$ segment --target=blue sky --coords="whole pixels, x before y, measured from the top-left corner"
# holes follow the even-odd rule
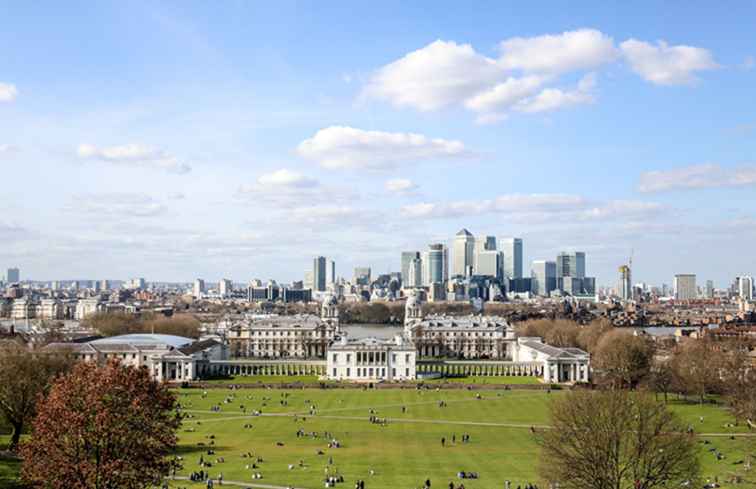
[[[603,284],[615,284],[617,268],[634,249],[634,280],[670,284],[674,273],[691,272],[725,287],[735,275],[756,273],[752,242],[756,236],[756,115],[753,21],[756,9],[752,3],[634,2],[476,3],[474,9],[460,3],[365,2],[361,4],[330,2],[124,2],[112,3],[10,2],[0,5],[0,209],[0,267],[19,266],[27,279],[145,277],[149,280],[298,279],[317,253],[337,259],[337,273],[350,278],[352,267],[370,265],[377,273],[398,269],[402,249],[423,249],[431,241],[448,241],[461,226],[479,234],[524,237],[526,260],[553,258],[560,250],[586,250],[589,271]]]

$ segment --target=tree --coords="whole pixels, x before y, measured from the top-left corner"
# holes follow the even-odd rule
[[[177,440],[176,433],[181,421],[176,411],[176,399],[166,386],[151,379],[147,369],[125,366],[113,361],[102,367],[88,362],[79,362],[71,372],[57,380],[46,397],[40,400],[31,439],[20,446],[23,459],[22,478],[28,483],[52,489],[99,489],[114,488],[139,489],[148,487],[158,482],[167,474],[172,463],[166,457],[175,448]]]
[[[668,402],[668,395],[675,384],[675,376],[674,371],[668,361],[661,361],[654,364],[651,368],[649,383],[650,388],[657,394],[662,392],[664,395],[664,402]]]
[[[551,428],[540,434],[538,440],[542,447],[539,472],[544,479],[564,489],[649,489],[661,487],[679,487],[686,482],[694,488],[699,476],[698,449],[694,436],[686,432],[682,422],[662,404],[657,402],[650,395],[621,391],[575,391],[551,403]]]
[[[29,421],[33,418],[36,412],[36,404],[38,396],[46,392],[55,377],[70,368],[73,361],[64,355],[30,351],[19,346],[11,345],[0,349],[0,413],[13,430],[8,450],[16,451],[21,435]]]
[[[640,336],[635,335],[628,331],[617,329],[604,334],[595,349],[593,363],[599,381],[615,388],[634,388],[649,375],[654,353],[653,344],[648,340]]]
[[[714,351],[713,344],[706,340],[691,340],[685,342],[677,348],[672,359],[672,367],[679,384],[683,391],[687,394],[692,394],[698,396],[700,403],[704,402],[706,395],[719,390],[723,386],[721,365],[722,355],[718,352]]]
[[[606,319],[596,319],[580,330],[577,341],[580,348],[588,352],[594,352],[603,335],[613,330],[613,327],[610,321]]]
[[[578,336],[580,332],[580,328],[576,322],[569,320],[560,319],[556,320],[542,319],[524,321],[517,326],[518,335],[540,337],[548,344],[558,347],[578,347]]]

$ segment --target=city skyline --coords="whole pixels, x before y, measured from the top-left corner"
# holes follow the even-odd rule
[[[658,5],[548,4],[549,17],[542,6],[481,4],[473,11],[458,4],[354,6],[292,4],[212,6],[196,3],[133,3],[129,5],[81,5],[75,17],[65,4],[6,4],[0,40],[5,49],[0,61],[0,163],[6,183],[0,193],[0,269],[20,267],[23,279],[145,278],[166,281],[272,278],[285,282],[299,280],[318,254],[335,261],[341,276],[350,277],[354,267],[370,267],[374,276],[400,269],[399,253],[442,242],[453,257],[453,234],[465,227],[476,236],[516,236],[524,239],[523,274],[528,277],[533,260],[552,260],[562,251],[584,251],[597,285],[617,286],[617,269],[633,255],[633,280],[670,285],[676,274],[690,273],[724,288],[737,276],[756,274],[756,262],[748,245],[756,236],[756,102],[750,97],[756,52],[748,38],[756,6]],[[345,33],[329,26],[352,26]]]

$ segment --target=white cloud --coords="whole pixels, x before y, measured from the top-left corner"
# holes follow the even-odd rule
[[[589,221],[622,218],[642,218],[656,215],[665,209],[659,204],[654,202],[628,201],[591,202],[581,196],[568,194],[508,194],[489,199],[432,203],[422,202],[401,207],[401,216],[412,219],[432,219],[469,218],[475,216],[490,214],[498,214],[506,216],[515,221],[528,223],[554,221]]]
[[[490,113],[509,109],[524,99],[538,92],[546,78],[538,76],[528,76],[519,78],[511,77],[487,90],[479,93],[465,101],[465,106],[469,109],[479,112],[485,112]]]
[[[106,194],[84,194],[75,196],[64,209],[69,211],[90,214],[99,219],[106,217],[114,217],[118,218],[129,217],[153,217],[163,215],[167,210],[166,206],[148,195],[139,193],[108,193]]]
[[[316,179],[308,177],[296,172],[284,168],[273,172],[261,175],[257,180],[258,185],[265,187],[287,187],[300,188],[317,186],[318,182]]]
[[[756,59],[755,61],[754,57],[749,55],[750,56],[746,56],[746,57],[741,65],[741,68],[747,71],[749,71],[753,69],[756,64]]]
[[[553,88],[547,88],[540,92],[537,96],[521,101],[516,108],[519,111],[530,113],[544,112],[557,110],[577,105],[593,103],[594,98],[591,92],[595,84],[595,75],[589,74],[580,81],[574,90],[564,90]]]
[[[173,173],[183,174],[188,172],[192,169],[188,164],[181,162],[175,157],[160,149],[140,144],[130,144],[100,148],[89,144],[80,144],[77,150],[78,156],[84,159],[90,159],[125,166],[158,168]]]
[[[0,154],[7,154],[14,153],[19,151],[19,148],[16,146],[8,144],[0,144]]]
[[[10,102],[14,101],[17,97],[18,93],[16,86],[12,84],[4,83],[0,82],[0,102]]]
[[[390,192],[398,194],[404,194],[411,193],[419,187],[415,183],[408,179],[402,178],[398,178],[396,179],[391,179],[385,182],[385,189]]]
[[[545,35],[527,38],[518,37],[505,40],[500,43],[501,55],[499,63],[507,69],[518,69],[526,72],[545,73],[562,73],[580,70],[591,69],[612,61],[617,58],[618,54],[612,38],[595,29],[582,29],[554,35]]]
[[[400,107],[410,107],[423,111],[429,111],[456,104],[491,86],[504,77],[502,68],[492,59],[479,54],[470,45],[438,40],[379,69],[371,78],[363,93],[364,96],[386,100]]]
[[[655,45],[634,39],[629,39],[621,44],[620,47],[631,68],[645,80],[655,84],[664,85],[674,85],[689,84],[696,81],[695,72],[715,69],[719,67],[709,50],[702,48],[683,45],[670,46],[664,41],[660,41]]]
[[[317,161],[321,166],[331,169],[364,168],[376,169],[393,167],[400,163],[468,156],[468,152],[461,141],[429,138],[423,135],[411,133],[394,133],[378,131],[370,131],[340,126],[332,126],[320,130],[311,138],[304,140],[297,148],[298,154],[307,159]]]
[[[645,172],[641,175],[638,190],[645,193],[656,192],[678,189],[694,189],[724,187],[732,187],[752,185],[756,185],[756,166],[746,166],[735,168],[724,168],[716,164],[701,164],[669,170]]]

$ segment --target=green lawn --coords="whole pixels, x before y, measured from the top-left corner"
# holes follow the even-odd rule
[[[486,385],[503,385],[507,384],[512,385],[533,385],[542,384],[538,377],[524,376],[468,376],[466,377],[453,377],[433,379],[424,380],[424,382],[433,383],[458,383]]]
[[[281,405],[283,391],[276,389],[236,391],[235,399],[227,404],[222,401],[233,391],[213,390],[203,400],[201,390],[179,390],[181,399],[194,417],[185,421],[185,427],[197,430],[180,432],[182,451],[185,455],[185,473],[199,468],[197,464],[202,449],[197,443],[210,443],[210,434],[215,436],[216,453],[209,458],[225,457],[225,461],[209,469],[213,477],[221,472],[226,480],[310,488],[323,487],[322,479],[329,457],[333,457],[335,469],[345,477],[345,483],[339,489],[350,489],[356,479],[364,479],[371,489],[419,487],[428,476],[436,487],[446,487],[450,481],[460,482],[455,476],[459,470],[479,472],[480,479],[463,481],[467,489],[499,488],[507,478],[517,485],[537,481],[536,466],[539,452],[529,428],[548,424],[548,405],[551,399],[565,394],[561,392],[514,390],[509,391],[401,390],[306,389],[288,391],[288,405]],[[701,436],[701,458],[705,476],[724,482],[730,475],[744,472],[743,465],[734,463],[744,458],[744,438],[729,439],[725,434],[744,432],[744,427],[726,428],[732,419],[723,407],[711,404],[702,406],[671,402],[670,406],[699,433],[709,433],[726,436]],[[240,456],[248,451],[265,459],[257,470],[265,477],[253,482],[247,459]],[[377,416],[391,419],[386,427],[368,423],[371,407]],[[329,449],[323,435],[327,430],[343,444],[341,448]],[[298,428],[319,433],[319,438],[296,438]],[[248,411],[262,409],[262,417],[245,416],[239,408],[242,404]],[[440,441],[443,436],[449,441],[455,435],[458,441],[442,447]],[[713,446],[726,456],[719,461],[710,450]],[[471,435],[470,443],[462,444],[459,437],[465,432]],[[219,413],[208,411],[213,403],[222,406]],[[752,484],[731,485],[724,488],[756,487]],[[316,408],[316,416],[307,414],[312,403]],[[446,407],[439,407],[440,400],[446,401]],[[298,466],[300,460],[304,461],[304,468]],[[177,486],[188,486],[182,480]],[[242,426],[252,423],[252,429]]]
[[[206,397],[201,389],[181,389],[176,391],[188,417],[179,433],[180,455],[184,457],[184,476],[197,469],[200,455],[213,462],[210,472],[214,478],[221,472],[225,480],[315,489],[322,488],[329,457],[333,458],[332,470],[340,472],[346,481],[336,489],[352,489],[355,480],[364,479],[369,489],[418,488],[427,477],[437,487],[446,488],[449,481],[462,482],[455,476],[459,470],[479,472],[480,479],[463,481],[466,489],[486,489],[503,487],[503,480],[511,479],[513,489],[528,482],[537,482],[536,467],[539,452],[530,429],[548,425],[548,405],[552,399],[566,394],[562,391],[521,390],[495,391],[388,389],[367,390],[349,389],[223,389],[208,390]],[[745,433],[745,427],[726,428],[733,420],[724,407],[712,404],[701,406],[671,400],[670,406],[699,433],[704,475],[710,478],[717,476],[721,484],[732,474],[744,474],[744,465],[735,463],[743,457],[747,438],[728,439],[727,433]],[[252,480],[252,470],[244,467],[252,461],[241,456],[248,452],[264,458],[257,471],[263,474],[263,480]],[[0,460],[0,480],[14,477],[19,467]],[[369,423],[370,408],[380,417],[390,419],[386,426]],[[328,430],[341,444],[341,448],[328,448],[324,434]],[[173,482],[172,487],[204,487],[182,480]],[[754,488],[756,483],[735,485],[722,484],[727,489]],[[296,437],[299,428],[308,433],[317,432],[319,437]],[[719,461],[710,450],[713,446],[726,456]],[[469,434],[472,440],[464,445],[460,439],[463,433]],[[216,453],[210,456],[205,452],[212,441]],[[263,416],[250,416],[252,410],[262,410]],[[210,411],[213,405],[220,406],[220,411]],[[441,446],[441,437],[447,438],[446,446]],[[316,415],[308,414],[314,404]],[[226,462],[214,463],[220,456]]]
[[[0,488],[5,488],[9,489],[17,486],[18,476],[20,468],[20,462],[4,453],[10,438],[10,436],[0,435]]]
[[[255,376],[234,376],[225,378],[202,381],[202,383],[224,385],[237,384],[241,385],[262,383],[265,384],[287,384],[296,383],[315,384],[319,383],[318,375],[298,375],[294,376],[278,375],[259,375]]]

